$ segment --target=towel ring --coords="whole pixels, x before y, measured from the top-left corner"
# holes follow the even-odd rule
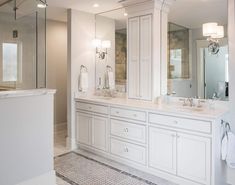
[[[228,137],[228,132],[232,131],[231,130],[231,127],[229,123],[223,120],[221,120],[221,124],[224,128],[225,130],[223,135],[226,135],[227,139]]]
[[[113,70],[111,66],[107,65],[106,68],[107,72],[112,72]]]
[[[231,128],[229,123],[227,121],[225,124],[225,128],[227,132],[232,130],[231,129]]]
[[[88,70],[86,66],[82,65],[80,67],[80,72],[85,72],[83,71],[88,72]]]

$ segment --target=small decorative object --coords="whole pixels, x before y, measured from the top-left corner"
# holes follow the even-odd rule
[[[210,53],[214,55],[217,54],[218,54],[220,47],[219,43],[219,39],[223,38],[224,36],[224,27],[222,26],[218,26],[218,23],[212,22],[211,23],[207,23],[203,24],[203,36],[208,37],[207,39],[209,42],[208,49]]]

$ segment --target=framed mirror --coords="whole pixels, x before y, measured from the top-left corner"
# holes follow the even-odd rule
[[[168,88],[168,93],[175,93],[175,96],[180,97],[198,97],[208,99],[228,100],[229,96],[228,92],[229,90],[228,65],[229,61],[228,56],[228,40],[227,36],[228,18],[228,11],[227,0],[211,0],[207,1],[187,0],[177,0],[172,5],[170,9],[168,21],[168,80],[167,84]]]
[[[127,15],[124,8],[119,8],[117,9],[98,14],[96,14],[95,18],[96,26],[96,31],[95,35],[97,44],[96,53],[96,84],[98,88],[103,88],[107,87],[106,76],[106,71],[112,71],[115,79],[115,90],[122,92],[126,92],[127,74]]]

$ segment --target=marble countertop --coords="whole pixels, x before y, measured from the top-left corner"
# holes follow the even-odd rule
[[[11,98],[19,97],[36,96],[40,95],[55,94],[56,92],[56,90],[50,89],[32,89],[30,90],[22,90],[6,91],[0,91],[0,99]]]
[[[160,103],[162,104],[160,105],[152,102],[140,100],[131,99],[123,98],[114,98],[98,96],[83,96],[79,97],[76,97],[75,100],[78,101],[87,101],[95,103],[100,103],[115,106],[123,106],[123,108],[127,107],[132,108],[139,108],[147,110],[161,113],[165,113],[170,114],[168,113],[177,114],[188,116],[198,117],[206,119],[215,119],[220,117],[226,113],[228,112],[228,108],[224,107],[221,107],[215,104],[213,108],[208,108],[207,104],[206,104],[201,108],[185,106],[182,105],[182,102],[172,102],[169,104]]]

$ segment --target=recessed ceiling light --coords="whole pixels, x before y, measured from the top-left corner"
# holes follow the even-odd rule
[[[93,4],[94,9],[95,8],[99,7],[99,4],[95,3],[96,4]]]
[[[128,16],[128,13],[124,13],[124,16]]]

